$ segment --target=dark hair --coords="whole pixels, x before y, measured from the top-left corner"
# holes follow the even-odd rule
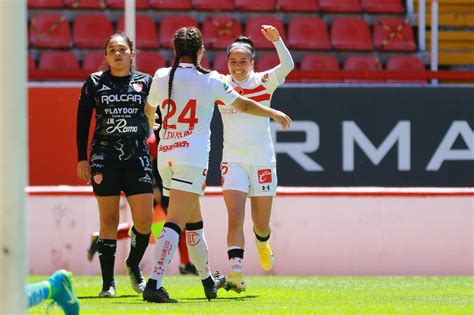
[[[227,52],[227,58],[229,58],[230,52],[231,54],[233,50],[238,49],[244,49],[249,55],[251,59],[255,59],[255,47],[253,41],[248,37],[244,36],[240,36],[236,39],[235,39],[233,43],[228,47]]]
[[[204,47],[201,32],[195,27],[183,27],[176,31],[173,38],[173,42],[175,53],[175,58],[169,75],[168,88],[168,103],[171,103],[171,96],[173,80],[175,72],[177,68],[182,57],[188,57],[192,58],[192,62],[198,71],[205,74],[210,72],[209,70],[202,68],[198,60],[198,53],[200,49]],[[169,112],[169,105],[168,110]]]
[[[111,40],[117,37],[122,37],[126,42],[128,46],[132,53],[135,51],[133,41],[124,33],[115,33],[107,38],[107,39],[104,46],[104,55],[107,55],[107,47]],[[104,60],[100,68],[100,70],[105,71],[110,70],[110,65],[107,63],[105,59]],[[133,68],[133,60],[131,60],[131,68]]]

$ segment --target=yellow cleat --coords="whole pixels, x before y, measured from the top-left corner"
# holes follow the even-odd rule
[[[273,269],[274,263],[274,256],[271,249],[268,240],[263,246],[257,243],[257,247],[258,253],[259,256],[262,269],[267,272]]]
[[[241,273],[234,272],[230,272],[232,273],[228,276],[225,284],[224,287],[227,291],[232,290],[238,293],[240,293],[246,290],[246,284]]]

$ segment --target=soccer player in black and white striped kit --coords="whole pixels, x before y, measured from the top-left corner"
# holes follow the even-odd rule
[[[124,192],[131,209],[133,223],[130,253],[124,265],[130,277],[133,289],[139,294],[143,291],[145,284],[139,265],[148,244],[153,215],[153,203],[152,168],[146,139],[149,132],[149,124],[153,125],[155,117],[155,108],[145,105],[152,80],[150,75],[133,70],[134,49],[132,41],[124,34],[114,34],[106,40],[103,71],[92,73],[84,83],[79,101],[77,117],[77,142],[78,158],[77,173],[79,178],[87,182],[91,182],[98,202],[100,222],[98,248],[103,284],[99,297],[115,297],[114,265],[115,261],[117,230],[119,222],[119,207],[120,193]],[[87,149],[91,119],[94,109],[96,122],[88,160]]]

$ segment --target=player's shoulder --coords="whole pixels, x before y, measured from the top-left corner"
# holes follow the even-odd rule
[[[149,74],[142,72],[138,71],[134,71],[134,80],[143,80],[147,81],[151,80],[151,76]]]
[[[90,74],[85,81],[84,84],[94,86],[99,84],[102,78],[105,74],[105,72],[103,71],[98,71]]]
[[[167,67],[165,68],[160,68],[156,70],[153,77],[156,78],[161,78],[159,79],[169,76],[171,69],[171,67]]]

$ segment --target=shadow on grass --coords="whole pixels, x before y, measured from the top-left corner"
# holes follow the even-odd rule
[[[220,300],[225,301],[237,301],[241,300],[243,301],[257,298],[260,296],[256,295],[245,295],[245,296],[225,297],[223,297],[221,296],[216,299],[213,299],[209,302],[219,302]],[[207,299],[205,298],[182,298],[179,300],[188,301],[207,301]]]
[[[116,295],[118,296],[107,298],[102,298],[98,296],[78,296],[78,299],[81,300],[99,299],[106,300],[112,300],[120,298],[131,298],[142,297],[139,295]]]

